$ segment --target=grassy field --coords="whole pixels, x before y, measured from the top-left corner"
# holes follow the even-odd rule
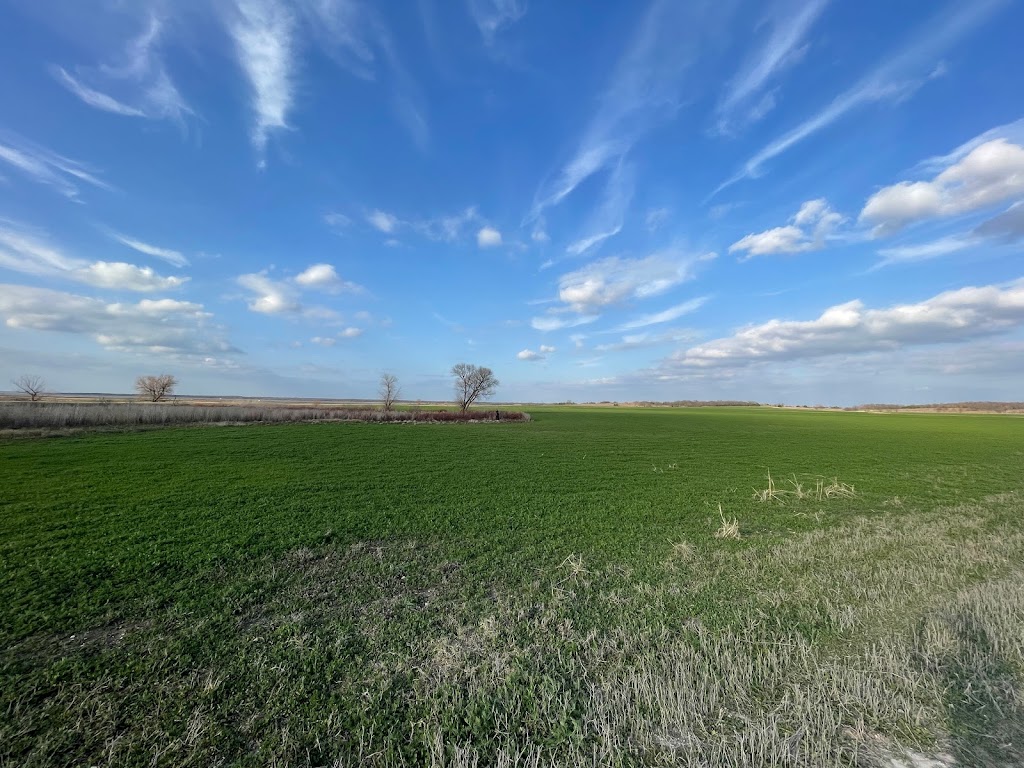
[[[718,766],[1021,765],[1024,759],[1024,419],[1000,416],[833,413],[762,409],[535,408],[522,424],[314,424],[185,428],[0,441],[0,766],[287,765],[697,765]],[[828,497],[816,490],[818,478],[852,486],[854,493]],[[758,502],[769,472],[784,496]],[[740,539],[717,537],[725,521],[738,523]]]

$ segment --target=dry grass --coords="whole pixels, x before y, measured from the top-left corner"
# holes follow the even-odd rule
[[[814,486],[813,490],[805,486],[804,482],[799,479],[796,474],[792,474],[787,481],[789,488],[781,488],[777,486],[769,470],[767,474],[767,486],[762,489],[754,489],[753,499],[763,503],[772,502],[784,504],[786,499],[804,500],[809,499],[819,502],[834,499],[849,499],[856,498],[857,494],[854,486],[840,481],[835,477],[828,479],[819,476],[814,479]]]
[[[714,537],[720,539],[739,540],[741,536],[738,520],[734,518],[727,521],[724,515],[721,504],[719,504],[718,508],[721,524],[714,534]]]
[[[162,426],[204,424],[283,423],[330,421],[401,422],[497,421],[499,411],[501,421],[530,421],[529,414],[516,411],[492,410],[474,410],[464,413],[441,410],[391,411],[346,407],[299,407],[284,405],[258,406],[226,405],[200,405],[156,403],[9,403],[0,403],[0,429],[20,429],[63,430],[80,428]]]

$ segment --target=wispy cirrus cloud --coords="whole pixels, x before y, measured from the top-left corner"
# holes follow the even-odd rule
[[[62,66],[52,66],[51,73],[60,83],[87,105],[100,110],[123,116],[156,119],[169,119],[181,124],[186,116],[194,113],[168,74],[161,51],[164,23],[154,14],[149,16],[141,33],[127,44],[124,49],[112,62],[95,67],[78,67],[74,75]],[[111,95],[110,90],[119,91],[119,96]]]
[[[534,222],[547,209],[560,203],[590,176],[615,165],[657,124],[674,117],[683,103],[683,88],[688,71],[700,52],[704,41],[715,36],[720,25],[732,12],[733,3],[729,0],[717,3],[699,2],[686,3],[673,0],[654,0],[648,6],[616,66],[610,81],[573,154],[551,179],[541,185],[527,219]]]
[[[92,186],[110,190],[111,186],[96,176],[94,171],[84,164],[17,137],[8,135],[0,137],[0,160],[34,181],[52,187],[65,196],[75,201],[79,201],[79,185],[75,182],[84,182]]]
[[[157,258],[179,268],[188,267],[189,261],[181,252],[171,249],[156,246],[120,233],[112,232],[111,237],[122,244],[142,254]]]
[[[673,321],[687,314],[695,312],[707,303],[710,298],[705,296],[695,298],[668,308],[659,312],[639,316],[616,327],[613,331],[620,332],[634,330]]]
[[[0,267],[32,275],[47,277],[56,277],[106,289],[139,292],[152,292],[179,288],[190,278],[158,275],[153,269],[122,262],[96,261],[92,262],[66,255],[56,247],[36,236],[8,226],[0,225]]]
[[[752,156],[738,172],[725,181],[711,193],[710,198],[741,180],[760,176],[767,163],[843,117],[850,112],[867,104],[905,99],[930,79],[942,54],[1008,4],[1006,0],[978,0],[970,3],[950,2],[942,12],[925,25],[924,29],[905,48],[876,67],[851,87],[837,96],[820,111],[764,147]]]
[[[494,44],[496,36],[504,29],[519,21],[527,13],[527,5],[526,0],[468,0],[469,10],[476,24],[485,43],[489,46]]]
[[[260,167],[265,166],[265,154],[269,136],[273,133],[289,129],[288,115],[293,105],[296,72],[295,33],[296,20],[291,9],[279,0],[236,0],[234,10],[228,25],[239,63],[249,82],[252,93],[252,110],[254,117],[252,143],[258,154]]]
[[[775,106],[774,92],[766,88],[776,82],[780,74],[798,62],[806,49],[806,37],[827,6],[830,0],[776,0],[768,9],[766,23],[771,30],[767,38],[743,63],[733,78],[729,81],[716,109],[716,129],[718,133],[729,134],[742,127],[758,120]]]
[[[633,166],[621,159],[609,175],[602,200],[598,207],[590,216],[583,236],[569,245],[566,249],[567,253],[574,256],[581,255],[620,232],[624,224],[626,213],[632,200],[635,188],[635,172]]]
[[[299,0],[310,32],[326,53],[351,74],[366,81],[385,81],[395,117],[406,129],[417,146],[422,150],[429,144],[430,130],[427,118],[427,104],[415,79],[410,73],[388,27],[382,18],[377,4],[360,0]]]

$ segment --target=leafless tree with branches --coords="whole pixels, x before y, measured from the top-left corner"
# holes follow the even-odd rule
[[[12,381],[12,384],[21,392],[29,396],[31,401],[35,402],[40,400],[45,391],[45,382],[41,376],[35,375],[22,375]]]
[[[472,404],[479,399],[485,399],[493,395],[499,383],[491,369],[460,362],[451,369],[451,373],[454,377],[455,398],[462,412],[466,412]]]
[[[155,375],[139,376],[135,382],[135,388],[139,395],[148,399],[152,402],[158,402],[172,394],[177,382],[176,378],[170,374]]]
[[[380,377],[379,395],[382,402],[383,410],[389,412],[394,409],[394,405],[400,394],[400,390],[397,377],[393,374],[385,372]]]

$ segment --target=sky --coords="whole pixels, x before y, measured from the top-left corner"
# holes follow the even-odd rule
[[[1024,5],[1020,0],[862,0],[675,0],[545,3],[507,0],[0,0],[0,387],[22,374],[40,375],[53,392],[129,392],[138,374],[173,373],[181,394],[374,398],[382,371],[396,374],[405,400],[451,398],[451,366],[460,361],[490,367],[500,381],[496,400],[528,402],[735,399],[794,404],[914,403],[1024,399],[1024,104],[1022,93]]]

